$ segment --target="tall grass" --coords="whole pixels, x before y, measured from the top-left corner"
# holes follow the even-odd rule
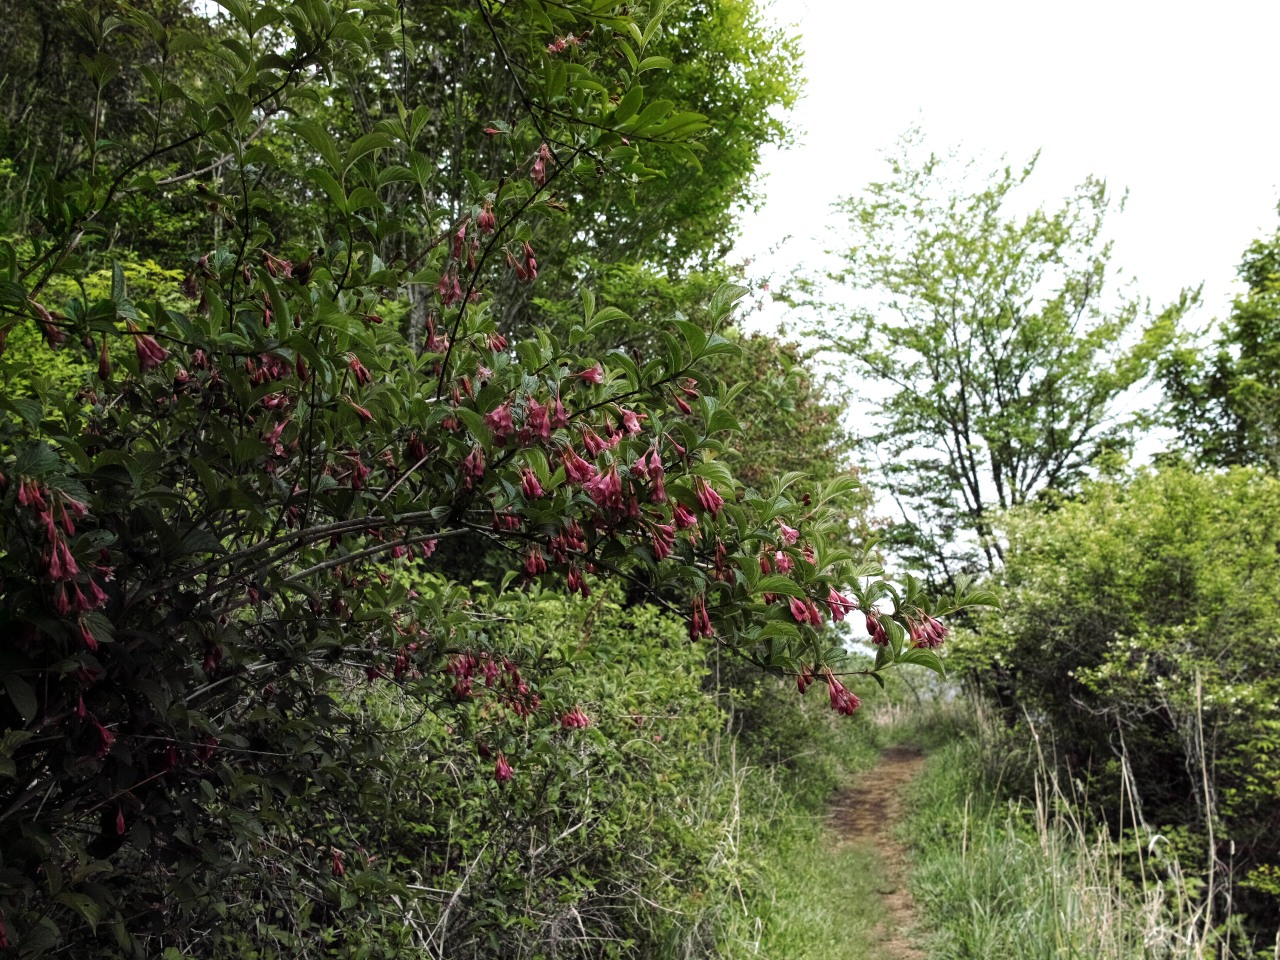
[[[1064,782],[1053,764],[1052,752],[1030,723],[1015,732],[1000,726],[975,700],[952,698],[949,702],[936,702],[912,726],[899,727],[900,735],[945,741],[931,755],[909,801],[913,812],[905,830],[915,855],[913,886],[930,939],[926,953],[939,960],[1000,957],[1004,960],[1148,960],[1196,960],[1251,956],[1230,938],[1235,922],[1220,922],[1206,912],[1212,900],[1201,878],[1188,874],[1168,852],[1163,838],[1142,823],[1137,786],[1129,774],[1115,803],[1114,822],[1134,824],[1117,841],[1081,812],[1095,808],[1075,781]]]
[[[756,767],[743,782],[740,844],[755,860],[750,883],[755,892],[743,899],[741,913],[728,926],[719,947],[721,957],[775,960],[872,960],[878,956],[876,924],[879,919],[877,889],[883,886],[883,872],[874,851],[864,846],[843,844],[827,822],[827,804],[834,789],[874,765],[880,751],[884,731],[860,716],[851,720],[833,715],[823,702],[792,703],[793,719],[804,721],[806,734],[802,751],[777,758],[769,751],[756,751]]]

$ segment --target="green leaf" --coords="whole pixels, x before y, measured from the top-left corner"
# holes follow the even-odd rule
[[[325,169],[318,167],[308,169],[306,175],[324,191],[340,213],[347,213],[347,194],[337,180]]]
[[[897,663],[904,663],[920,665],[932,670],[940,676],[945,677],[945,668],[940,658],[932,650],[920,648],[913,648],[903,652],[897,659]]]
[[[615,108],[613,115],[613,122],[617,125],[624,124],[634,116],[643,100],[644,88],[638,84],[634,84],[626,92]]]
[[[793,597],[805,597],[805,591],[796,581],[784,575],[774,574],[762,577],[756,584],[755,589],[760,593],[781,594]]]
[[[15,397],[13,398],[5,398],[0,402],[5,407],[18,414],[30,428],[35,429],[43,417],[43,405],[39,398],[25,398]]]
[[[665,57],[661,56],[650,56],[643,59],[639,64],[632,67],[636,73],[641,73],[651,69],[669,69],[673,66],[672,61]]]
[[[86,920],[92,931],[96,932],[96,926],[102,915],[102,908],[93,898],[84,894],[68,891],[63,891],[57,895],[57,900],[70,908]]]
[[[4,679],[4,685],[13,705],[25,723],[31,723],[37,713],[38,702],[35,690],[20,676],[14,673],[8,673]]]
[[[589,330],[601,324],[619,321],[631,321],[631,317],[623,311],[616,307],[611,306],[607,306],[598,311],[592,316],[587,325],[587,329]]]
[[[351,168],[359,159],[377,150],[395,146],[395,141],[385,133],[376,131],[361,136],[348,148],[342,168],[343,172]]]
[[[339,156],[336,141],[331,135],[318,124],[309,120],[299,120],[292,123],[292,129],[302,137],[320,156],[331,170],[340,174],[345,169]]]
[[[485,422],[483,416],[471,408],[465,407],[459,407],[453,411],[463,422],[472,436],[487,450],[492,446],[492,434]]]

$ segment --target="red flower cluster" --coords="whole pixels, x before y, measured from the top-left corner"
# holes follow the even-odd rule
[[[521,468],[521,490],[526,499],[532,500],[544,496],[544,491],[535,473],[528,467]]]
[[[565,469],[566,477],[570,483],[583,484],[596,476],[598,471],[595,466],[582,458],[570,447],[566,447],[562,452],[562,463]]]
[[[576,37],[571,33],[555,39],[546,48],[549,55],[556,55],[562,52],[569,47],[578,47],[580,43],[580,38]]]
[[[652,502],[660,504],[666,502],[667,496],[664,483],[665,471],[656,445],[643,455],[631,466],[631,474],[649,481],[651,485],[650,498]]]
[[[87,515],[87,506],[63,490],[44,487],[37,480],[19,477],[16,499],[17,506],[33,510],[38,525],[43,528],[47,544],[41,555],[45,578],[53,582],[53,607],[60,616],[76,616],[80,638],[90,650],[96,650],[99,643],[82,615],[99,608],[107,602],[107,596],[95,579],[94,573],[105,582],[113,578],[114,570],[107,562],[109,555],[103,550],[99,555],[99,562],[89,565],[89,572],[83,571],[71,551],[68,539],[75,534],[75,521]]]
[[[700,595],[693,598],[691,616],[688,626],[691,639],[695,641],[701,637],[710,638],[714,636],[714,628],[707,613],[705,597]]]
[[[852,715],[861,705],[860,699],[853,693],[845,688],[834,676],[828,673],[826,678],[829,688],[830,705],[832,709],[841,714],[847,716]]]
[[[582,553],[588,550],[584,532],[581,526],[576,520],[570,519],[565,525],[561,532],[550,538],[547,545],[551,552],[552,556],[557,563],[567,563],[571,553]]]
[[[695,494],[702,509],[710,514],[714,518],[718,516],[718,512],[724,505],[723,499],[709,484],[704,477],[697,477],[694,484]]]
[[[925,614],[918,620],[910,621],[908,627],[912,646],[927,648],[936,648],[941,646],[949,633],[948,627],[938,620]]]
[[[138,358],[141,371],[145,372],[157,367],[169,357],[169,351],[161,347],[152,336],[141,333],[136,325],[130,321],[125,324],[130,334],[134,335],[135,341],[135,348]]]
[[[789,604],[791,614],[798,623],[808,623],[816,628],[821,626],[823,622],[822,613],[814,601],[808,598],[790,597]]]
[[[580,729],[585,728],[590,725],[590,719],[579,707],[575,706],[572,711],[565,714],[561,720],[561,726],[565,729]]]
[[[681,503],[676,502],[673,508],[673,520],[677,529],[686,529],[695,526],[698,518]]]
[[[871,613],[867,613],[865,618],[866,622],[866,629],[873,643],[880,646],[887,646],[889,641],[887,631],[877,616]]]
[[[814,681],[813,673],[808,665],[802,663],[800,671],[797,675],[796,679],[798,692],[802,695],[805,694],[808,688]]]
[[[840,622],[844,620],[847,614],[853,610],[856,606],[855,602],[839,593],[832,586],[826,602],[834,622]]]
[[[475,696],[475,683],[477,672],[483,677],[485,688],[494,690],[500,698],[508,702],[518,716],[526,717],[537,711],[541,703],[540,698],[522,677],[516,664],[504,657],[499,660],[483,653],[478,654],[468,652],[454,655],[444,669],[446,675],[454,678],[453,693],[460,698]]]

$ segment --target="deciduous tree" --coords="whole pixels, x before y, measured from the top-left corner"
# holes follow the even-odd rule
[[[1177,430],[1183,448],[1202,463],[1213,465],[1264,465],[1274,470],[1280,468],[1280,232],[1269,239],[1255,241],[1245,253],[1238,274],[1248,289],[1235,300],[1231,313],[1211,345],[1188,342],[1161,359],[1160,374],[1168,403],[1168,422]]]
[[[923,157],[909,138],[891,165],[892,176],[837,204],[847,221],[849,240],[842,267],[827,278],[852,294],[852,312],[827,312],[818,334],[845,362],[851,375],[861,378],[866,424],[857,423],[863,454],[901,515],[888,537],[907,563],[945,579],[968,567],[995,569],[1003,549],[993,527],[993,514],[1026,501],[1042,490],[1068,487],[1102,454],[1126,443],[1128,422],[1117,409],[1117,398],[1146,377],[1158,348],[1167,342],[1187,298],[1150,319],[1141,300],[1112,291],[1111,249],[1101,232],[1112,201],[1104,182],[1088,178],[1058,208],[1019,213],[1020,190],[1036,168],[1034,158],[1021,168],[1003,167],[975,184],[970,172],[956,185],[954,164],[931,154]],[[801,290],[817,289],[812,279]]]

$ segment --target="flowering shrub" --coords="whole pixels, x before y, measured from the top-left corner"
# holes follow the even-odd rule
[[[165,70],[179,54],[195,58],[203,81],[178,87],[159,68],[148,75],[153,128],[136,157],[95,141],[80,179],[51,187],[41,236],[0,247],[0,325],[36,330],[51,351],[84,350],[84,386],[72,395],[43,379],[0,400],[0,521],[5,735],[0,740],[0,942],[20,943],[23,954],[152,955],[182,934],[195,942],[223,916],[249,911],[287,953],[320,938],[358,954],[335,930],[359,890],[301,909],[298,891],[363,877],[328,794],[357,795],[384,747],[361,719],[360,701],[390,692],[441,719],[436,742],[465,737],[475,717],[517,719],[533,738],[595,729],[578,702],[547,702],[540,684],[553,659],[531,647],[501,650],[492,620],[500,594],[537,583],[589,597],[606,581],[626,583],[682,617],[693,641],[716,643],[766,669],[827,683],[835,711],[858,708],[826,622],[892,597],[874,672],[900,661],[934,666],[932,605],[914,588],[899,596],[841,542],[841,518],[826,508],[850,481],[823,490],[789,474],[765,491],[740,487],[717,456],[735,421],[701,366],[734,347],[716,332],[677,318],[657,333],[652,354],[593,353],[593,335],[624,315],[582,293],[582,319],[560,340],[540,331],[512,343],[486,290],[504,271],[533,284],[541,268],[528,212],[573,176],[640,176],[639,149],[688,151],[700,119],[642,99],[643,32],[628,15],[577,2],[502,14],[506,28],[555,25],[532,97],[542,106],[473,134],[511,142],[503,167],[470,171],[461,209],[431,211],[429,231],[408,227],[390,193],[397,184],[429,185],[436,162],[419,140],[429,117],[406,106],[352,142],[341,142],[315,118],[320,82],[370,58],[403,53],[395,5],[227,3],[230,20],[220,41],[169,30],[142,12],[98,19],[99,33],[132,29]],[[202,190],[215,242],[196,239],[175,292],[136,302],[118,265],[107,297],[88,296],[76,274],[122,204],[215,168],[223,188]],[[319,244],[274,235],[262,176],[278,159],[257,137],[268,127],[310,163],[295,186],[325,208]],[[513,788],[524,772],[512,743],[466,742],[483,756],[495,788]],[[500,584],[460,583],[451,575],[477,552],[511,557]],[[431,305],[421,318],[397,305],[426,289]],[[315,871],[272,881],[272,864],[295,874],[311,848]],[[105,54],[88,62],[101,89],[112,73]],[[724,318],[739,291],[724,289],[711,308]],[[252,891],[231,883],[258,862]],[[621,86],[620,98],[601,97],[602,80]]]

